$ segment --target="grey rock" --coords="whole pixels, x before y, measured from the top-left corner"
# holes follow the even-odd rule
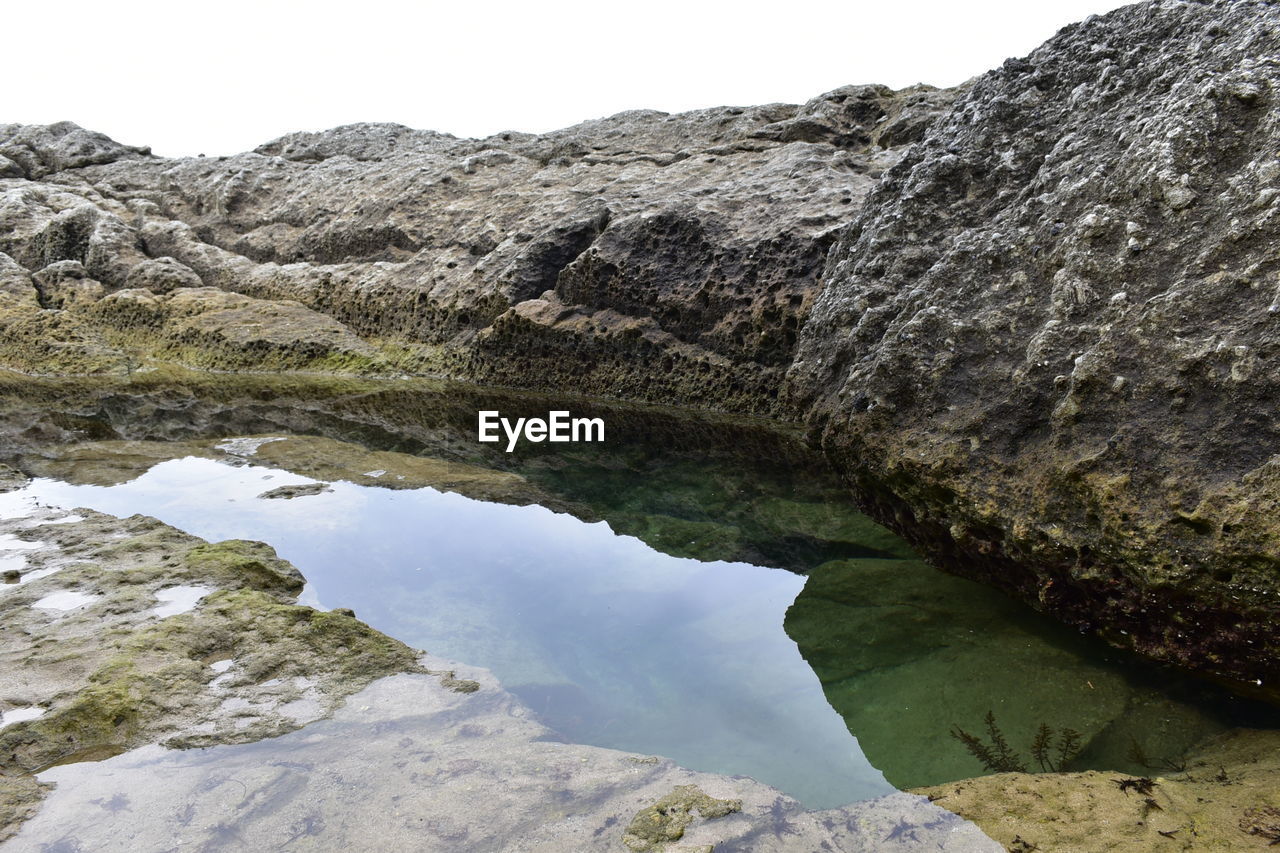
[[[1278,119],[1280,11],[1273,3],[1153,1],[1068,27],[1038,50],[980,78],[888,173],[834,249],[790,374],[789,394],[862,493],[868,508],[948,569],[994,583],[1070,623],[1145,654],[1275,698],[1280,680],[1280,639],[1275,630],[1280,582],[1280,455],[1276,248],[1280,244]]]
[[[316,483],[280,486],[264,492],[257,497],[261,499],[291,499],[299,497],[310,496],[334,491],[327,483],[318,482]],[[339,607],[339,611],[347,610]]]
[[[124,283],[126,288],[145,289],[158,294],[167,293],[178,288],[197,288],[203,286],[203,282],[195,272],[185,265],[169,256],[143,261],[129,271]]]
[[[105,289],[101,283],[91,278],[83,264],[73,260],[63,260],[48,265],[32,276],[41,306],[45,308],[66,309],[95,302],[104,295]]]
[[[46,126],[32,126],[12,124],[0,125],[0,177],[12,176],[16,172],[29,179],[39,179],[64,170],[149,156],[149,149],[122,145],[101,133],[86,130],[71,122],[66,121]]]
[[[670,402],[706,402],[760,412],[776,410],[776,395],[805,313],[816,293],[823,258],[837,230],[902,149],[882,147],[879,127],[922,97],[916,89],[901,96],[882,86],[841,88],[801,106],[720,107],[679,114],[634,110],[541,135],[506,132],[479,141],[387,124],[355,124],[320,133],[290,134],[237,157],[157,159],[94,136],[73,168],[49,154],[54,140],[81,138],[78,128],[5,128],[27,180],[0,184],[0,249],[32,273],[62,259],[77,261],[108,291],[172,292],[205,286],[269,303],[296,303],[377,346],[378,356],[352,362],[321,338],[293,368],[425,373],[486,382]],[[195,338],[178,345],[121,339],[117,322],[103,340],[148,351],[152,357],[211,367]],[[133,295],[93,309],[69,305],[81,336],[145,301]],[[21,330],[0,346],[0,361],[29,367],[36,356]],[[149,328],[172,326],[171,302],[153,303]],[[939,111],[948,97],[935,91],[931,103]]]

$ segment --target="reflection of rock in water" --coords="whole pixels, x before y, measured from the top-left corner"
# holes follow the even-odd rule
[[[687,771],[666,760],[551,741],[546,730],[486,672],[468,669],[463,674],[482,683],[471,695],[452,692],[425,676],[395,676],[375,683],[354,697],[334,718],[286,736],[253,744],[179,753],[150,746],[97,765],[58,769],[43,777],[57,785],[42,810],[4,850],[63,850],[125,851],[169,849],[177,838],[199,850],[288,849],[304,841],[318,849],[449,851],[467,850],[612,851],[623,849],[623,833],[647,843],[642,820],[667,804],[686,806],[675,821],[658,828],[686,846],[714,845],[716,850],[762,853],[802,850],[999,852],[975,827],[915,795],[898,794],[840,809],[811,812],[756,781]],[[426,659],[432,670],[446,664]]]
[[[475,411],[488,407],[518,416],[541,415],[564,404],[551,399],[436,383],[208,376],[176,374],[126,383],[44,380],[0,384],[0,427],[14,438],[7,457],[31,473],[77,483],[108,485],[129,481],[160,461],[185,455],[272,465],[312,479],[402,489],[428,486],[485,500],[516,504],[537,503],[591,521],[604,519],[619,533],[636,536],[663,553],[702,560],[740,561],[803,572],[829,559],[911,555],[902,541],[858,512],[828,465],[793,436],[766,424],[583,400],[573,409],[607,421],[610,441],[602,444],[523,445],[512,455],[475,442]]]
[[[282,499],[286,500],[331,492],[332,488],[326,483],[313,483],[309,484],[280,486],[264,492],[257,496],[261,499]]]
[[[1249,722],[1275,721],[1275,715],[1202,685],[1137,666],[1127,666],[1112,652],[1071,632],[1046,625],[1025,607],[976,583],[939,572],[916,560],[860,560],[828,563],[813,571],[787,615],[785,627],[821,680],[829,701],[842,715],[869,759],[898,787],[916,787],[974,776],[984,769],[949,732],[957,725],[969,731],[983,731],[985,714],[992,711],[1013,749],[1027,756],[1039,725],[1081,731],[1085,744],[1070,769],[1092,768],[1142,773],[1150,771],[1132,758],[1136,744],[1147,756],[1179,757],[1196,743],[1249,715]]]

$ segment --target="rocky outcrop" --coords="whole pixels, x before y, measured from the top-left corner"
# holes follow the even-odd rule
[[[938,565],[998,585],[1067,622],[1155,658],[1188,667],[1244,689],[1280,697],[1280,523],[1280,430],[1274,410],[1280,389],[1277,277],[1280,266],[1279,112],[1280,7],[1264,2],[1162,2],[1134,6],[1072,26],[1025,59],[1012,60],[979,80],[886,175],[828,260],[825,288],[804,330],[790,378],[791,399],[812,412],[813,427],[859,488],[870,511],[902,533]]]
[[[897,92],[879,86],[850,86],[799,105],[707,109],[678,115],[636,110],[540,136],[512,132],[474,141],[392,125],[353,125],[322,133],[292,134],[236,157],[163,160],[67,124],[42,127],[0,126],[0,212],[0,362],[27,372],[128,372],[149,358],[209,368],[431,374],[498,384],[771,412],[832,239],[879,177],[954,94],[923,87]]]

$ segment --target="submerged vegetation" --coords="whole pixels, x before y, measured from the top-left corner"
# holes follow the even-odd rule
[[[989,710],[984,719],[988,742],[956,725],[951,730],[952,736],[961,741],[967,750],[982,763],[988,772],[1028,772],[1028,765],[1023,761],[1022,756],[1011,747],[996,722],[994,712]],[[1030,750],[1033,759],[1041,772],[1064,772],[1071,761],[1079,754],[1081,747],[1081,734],[1074,729],[1065,727],[1056,731],[1046,723],[1041,722],[1032,740]]]

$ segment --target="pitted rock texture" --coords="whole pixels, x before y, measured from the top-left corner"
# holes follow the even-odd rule
[[[998,584],[1065,620],[1158,659],[1176,662],[1241,687],[1280,697],[1280,520],[1280,428],[1274,405],[1280,394],[1280,64],[1280,7],[1268,2],[1162,2],[1134,6],[1066,28],[1036,52],[983,76],[886,176],[834,250],[790,375],[792,400],[812,411],[814,429],[859,485],[868,507],[946,568]]]
[[[476,141],[392,125],[365,124],[287,136],[238,157],[163,160],[66,123],[47,127],[0,125],[0,291],[0,363],[31,373],[129,372],[150,358],[208,368],[428,374],[515,386],[763,412],[772,411],[831,242],[878,178],[955,94],[922,86],[896,93],[880,86],[849,86],[803,104],[707,109],[678,115],[636,110],[540,136],[511,132]]]

